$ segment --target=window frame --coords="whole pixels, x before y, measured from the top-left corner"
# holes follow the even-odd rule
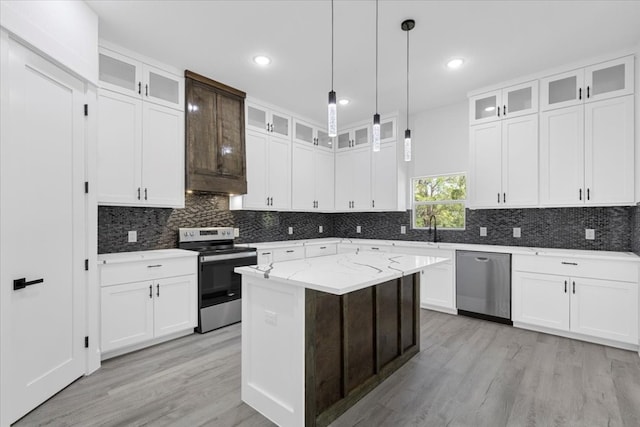
[[[417,230],[429,230],[429,227],[416,227],[416,207],[419,206],[456,204],[462,204],[464,209],[464,228],[449,228],[437,227],[441,230],[456,231],[466,231],[466,205],[468,193],[467,174],[466,172],[457,172],[455,173],[449,173],[412,177],[410,181],[411,191],[410,189],[411,197],[411,228]],[[424,201],[419,202],[415,200],[415,188],[414,181],[422,179],[430,179],[440,177],[451,177],[454,176],[465,176],[465,199],[458,200],[454,200]]]

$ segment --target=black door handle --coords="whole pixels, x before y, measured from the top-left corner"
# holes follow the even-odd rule
[[[141,94],[141,82],[139,82],[138,85],[138,93]]]
[[[145,188],[144,191],[144,200],[148,200],[147,193],[147,188]]]
[[[590,98],[590,88],[591,87],[587,86],[587,99]]]
[[[26,282],[26,278],[21,278],[19,279],[15,279],[13,282],[13,290],[17,290],[25,288],[25,287],[45,282],[43,278],[42,278],[31,281]]]
[[[148,96],[149,96],[148,91],[148,84],[146,84],[145,87],[145,95]]]
[[[564,284],[564,293],[567,293],[567,282],[565,279]]]
[[[149,298],[152,298],[153,297],[152,292],[152,285],[149,285]]]
[[[582,88],[579,88],[579,100],[583,99],[582,98]]]
[[[160,295],[159,288],[159,284],[157,284],[157,294],[156,294],[158,298]]]

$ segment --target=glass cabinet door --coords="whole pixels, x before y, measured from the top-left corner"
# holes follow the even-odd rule
[[[351,145],[351,132],[349,131],[344,131],[346,132],[339,133],[337,137],[337,149],[345,149],[350,147]]]
[[[182,101],[184,98],[184,79],[181,77],[145,64],[143,67],[144,73],[144,81],[142,89],[142,94],[144,99],[152,102],[181,110],[183,110],[184,106]]]
[[[310,144],[314,144],[314,131],[311,126],[301,122],[294,121],[294,140],[298,142],[306,143]]]
[[[257,105],[247,103],[246,122],[246,126],[251,129],[263,132],[268,132],[269,129],[268,124],[268,116],[267,109]]]
[[[396,118],[390,118],[381,120],[380,131],[381,143],[392,142],[396,140]]]
[[[127,95],[139,97],[142,93],[142,79],[141,72],[142,64],[133,59],[104,48],[100,48],[99,57],[99,73],[100,87],[118,92]]]
[[[273,112],[271,115],[271,129],[272,134],[286,137],[290,137],[290,119],[289,117],[279,113]]]
[[[317,134],[317,145],[320,147],[325,148],[331,150],[333,150],[333,138],[329,137],[327,132],[318,129]]]
[[[495,92],[490,92],[480,95],[474,96],[470,98],[470,112],[469,123],[472,125],[488,122],[500,119],[502,102],[501,97],[501,91],[493,91]]]
[[[359,146],[369,144],[370,141],[369,136],[369,127],[368,125],[364,127],[356,128],[354,131],[354,144],[355,146]]]
[[[538,81],[533,81],[503,89],[502,94],[502,118],[511,118],[538,112]]]
[[[584,75],[583,70],[574,70],[568,72],[541,79],[541,109],[543,111],[575,105],[582,103],[586,94],[583,93],[583,85]]]
[[[627,57],[599,64],[585,68],[586,101],[602,99],[625,95],[633,93],[634,88],[633,73],[633,57]]]

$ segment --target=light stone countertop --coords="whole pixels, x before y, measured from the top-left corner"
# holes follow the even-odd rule
[[[161,249],[157,250],[151,250],[126,252],[103,254],[99,254],[97,258],[98,260],[98,264],[110,264],[130,262],[153,260],[170,258],[185,257],[191,256],[195,257],[199,255],[198,252],[180,249]]]
[[[244,275],[257,277],[333,294],[340,295],[348,293],[390,280],[418,272],[433,265],[448,261],[448,258],[359,251],[358,253],[348,253],[272,263],[254,266],[236,267],[235,272]]]

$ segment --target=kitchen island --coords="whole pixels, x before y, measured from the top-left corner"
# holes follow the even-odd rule
[[[420,348],[419,304],[420,276],[429,266],[447,261],[443,258],[358,251],[360,252],[235,268],[242,277],[242,400],[280,426],[325,426],[334,420],[417,353]]]

